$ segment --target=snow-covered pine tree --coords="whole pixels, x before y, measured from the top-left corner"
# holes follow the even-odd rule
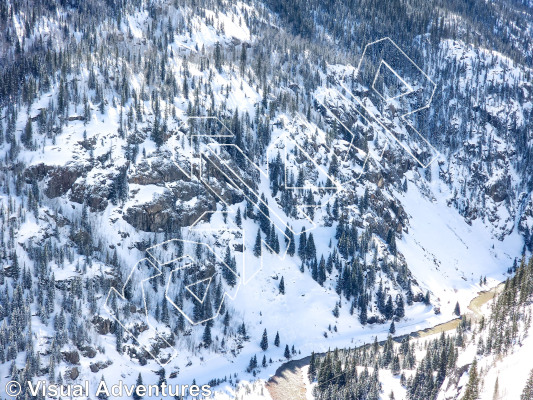
[[[268,337],[266,327],[263,332],[261,341],[260,346],[263,351],[266,351],[268,348]]]

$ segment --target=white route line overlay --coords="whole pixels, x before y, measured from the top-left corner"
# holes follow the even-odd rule
[[[120,293],[114,286],[110,289],[104,306],[112,318],[120,324],[122,328],[134,338],[135,337],[120,319],[115,316],[113,310],[108,306],[110,298],[113,294],[126,301],[124,290],[132,277],[137,266],[141,263],[146,262],[158,272],[155,274],[140,281],[146,323],[167,346],[173,350],[171,356],[164,360],[151,353],[152,349],[136,340],[157,363],[163,366],[179,354],[176,350],[158,331],[151,323],[149,318],[144,287],[144,282],[156,278],[163,273],[150,259],[144,258],[133,267]],[[257,207],[261,205],[266,206],[270,215],[265,215],[275,228],[281,231],[284,237],[289,240],[285,233],[278,225],[290,230],[293,235],[301,234],[293,230],[265,201],[236,174],[232,178],[213,163],[218,170]],[[160,267],[188,258],[195,259],[188,254],[161,264],[150,250],[174,241],[205,246],[211,251],[217,260],[236,275],[237,282],[235,292],[233,296],[225,292],[220,307],[227,298],[234,300],[241,283],[246,284],[263,268],[263,254],[260,258],[260,267],[252,276],[247,277],[245,273],[245,257],[243,257],[243,274],[245,279],[241,278],[238,273],[225,264],[212,249],[209,244],[181,239],[171,239],[148,248],[147,252]],[[386,37],[366,45],[358,67],[356,76],[360,76],[360,72],[365,55],[369,46],[387,40],[391,42],[418,70],[423,76],[433,84],[433,88],[430,99],[424,106],[401,115],[401,119],[419,135],[434,152],[438,154],[437,150],[419,133],[405,117],[423,109],[429,107],[436,89],[436,85],[390,38]],[[202,162],[205,152],[200,151],[199,165],[199,177],[194,177],[195,157],[192,151],[189,159],[190,171],[186,171],[173,159],[173,163],[191,180],[196,179],[205,184],[228,208],[228,213],[235,212],[233,207],[225,202],[209,184],[208,179],[204,179],[202,172]],[[396,138],[390,131],[365,104],[358,99],[343,83],[338,83],[370,116],[420,164],[424,167],[429,166],[437,157],[435,156],[426,166],[411,152],[409,148]],[[215,146],[233,147],[264,176],[268,177],[268,173],[248,158],[240,148],[234,144],[207,143],[207,148],[220,164],[233,173],[233,171],[226,161],[221,158],[214,149]],[[201,321],[195,321],[167,295],[169,290],[173,273],[179,270],[188,268],[193,263],[187,263],[170,271],[164,297],[193,325],[198,325],[218,316],[220,308],[212,317]],[[212,282],[212,276],[190,284],[186,287],[201,305],[205,301],[206,295]],[[228,134],[196,134],[190,136],[190,146],[194,149],[194,138],[206,137],[217,138],[233,138],[234,136],[226,125],[217,116],[207,116],[203,117],[188,117],[188,120],[201,120],[212,119],[217,121]],[[375,85],[380,69],[383,64],[392,71],[397,78],[411,90],[389,99],[390,100],[404,96],[414,91],[386,61],[382,59],[373,81],[372,88],[383,100],[387,101],[381,93],[375,89]],[[346,190],[346,181],[343,186],[335,179],[324,172],[321,166],[314,162],[315,167],[326,175],[334,185],[331,189],[337,190],[322,206],[329,202],[341,192]],[[325,104],[319,101],[324,108],[353,136],[348,148],[353,147],[359,152],[364,152],[353,145],[354,134]],[[205,281],[209,281],[202,299],[190,290],[191,286]],[[322,207],[317,205],[299,205],[299,209],[312,225],[307,231],[314,229],[316,225],[302,209],[312,207]],[[312,157],[287,134],[284,139],[292,142],[309,160],[314,161]],[[217,211],[206,211],[198,220],[194,222],[191,228],[205,231],[209,229],[194,228],[200,223],[207,214],[215,213]],[[369,156],[373,155],[379,162],[385,150],[385,146],[381,155],[376,157],[370,150],[367,154],[363,165],[363,172]],[[239,181],[249,192],[254,194],[256,200],[250,198],[238,183]],[[287,255],[288,243],[282,255],[277,256],[283,261]],[[273,250],[262,237],[262,244],[272,252]],[[270,216],[274,214],[281,223],[275,223]],[[243,240],[243,247],[245,242],[245,231],[241,229]],[[356,108],[357,112],[367,121],[369,120]],[[291,190],[304,188],[294,187],[285,187]],[[285,183],[287,182],[285,168]],[[171,189],[166,182],[167,189]],[[328,149],[328,145],[323,145]]]
[[[415,132],[419,139],[425,143],[433,155],[429,161],[425,163],[418,158],[405,143],[398,139],[394,133],[380,120],[381,114],[376,115],[375,111],[370,108],[357,96],[340,80],[337,82],[353,100],[351,102],[364,109],[369,116],[387,133],[387,136],[395,140],[421,167],[426,168],[434,162],[440,155],[438,151],[413,125],[407,118],[410,115],[420,111],[429,107],[433,99],[437,85],[393,40],[388,37],[384,37],[366,45],[355,73],[355,79],[361,79],[361,73],[367,53],[370,47],[386,41],[390,42],[409,63],[428,81],[432,87],[430,96],[424,105],[413,110],[404,113],[399,116],[403,123]],[[383,101],[388,102],[410,94],[415,92],[411,85],[407,83],[393,67],[382,58],[372,81],[371,88]],[[391,98],[386,98],[376,89],[375,84],[380,74],[381,68],[383,64],[409,89],[406,92]],[[345,126],[326,105],[325,101],[315,98],[336,120],[339,123],[355,137],[352,131]],[[356,112],[368,122],[368,118],[355,107]],[[350,100],[337,90],[338,95],[348,101]],[[369,153],[378,161],[381,159],[371,152]]]

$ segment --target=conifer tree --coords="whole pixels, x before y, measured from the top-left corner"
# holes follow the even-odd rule
[[[157,96],[154,102],[154,119],[151,132],[151,138],[159,148],[163,143],[163,135],[164,133],[161,126],[161,117],[160,104]]]
[[[220,72],[222,71],[222,55],[221,46],[220,42],[217,41],[215,44],[214,59],[215,64],[215,68]]]
[[[316,249],[314,240],[313,233],[310,233],[308,239],[307,238],[306,251],[306,259],[308,260],[312,260],[316,258]]]
[[[314,259],[311,263],[311,275],[314,280],[318,282],[319,278],[318,269],[318,263]]]
[[[362,299],[362,303],[360,309],[359,320],[362,325],[366,325],[367,321],[367,304],[363,296]]]
[[[460,306],[458,302],[457,301],[454,309],[454,313],[456,316],[460,316],[461,315]]]
[[[399,375],[401,370],[399,356],[397,355],[395,355],[393,359],[391,370],[392,374],[397,376]]]
[[[308,371],[309,380],[312,382],[314,381],[316,372],[316,357],[314,351],[313,351],[310,359]]]
[[[290,359],[291,357],[290,350],[288,345],[286,345],[284,353],[284,357],[287,359]]]
[[[424,299],[424,304],[429,305],[431,304],[430,297],[430,293],[431,292],[427,291],[425,296]]]
[[[240,229],[242,226],[242,220],[240,206],[237,210],[235,219],[235,223]]]
[[[120,354],[122,354],[122,348],[123,334],[123,330],[121,325],[117,323],[115,327],[116,347],[117,352]]]
[[[23,143],[25,147],[29,149],[32,147],[33,141],[33,133],[31,119],[28,119],[23,133],[21,136],[21,142]]]
[[[317,275],[317,280],[320,285],[323,285],[326,279],[326,264],[324,258],[322,254],[318,267]]]
[[[269,243],[270,246],[275,253],[279,253],[280,249],[280,246],[278,237],[275,226],[276,225],[272,224],[270,232],[270,236]]]
[[[257,358],[255,354],[253,357],[251,357],[247,370],[249,372],[253,371],[256,367],[257,369]]]
[[[279,285],[279,293],[283,295],[285,294],[285,289],[284,278],[282,275]]]
[[[246,64],[247,56],[246,52],[246,48],[247,44],[245,43],[243,43],[241,47],[240,64],[240,68],[241,76],[245,76],[244,75]]]
[[[520,400],[529,400],[533,399],[533,370],[531,370],[530,373],[529,377],[527,381],[521,396]],[[497,391],[497,388],[495,385],[495,395]]]
[[[161,322],[162,322],[167,325],[169,324],[170,320],[169,312],[168,307],[168,302],[165,297],[162,301],[161,314]]]
[[[332,312],[335,317],[338,318],[340,314],[339,309],[339,303],[337,302],[336,301],[335,306]]]
[[[183,84],[183,92],[185,99],[188,99],[189,97],[189,89],[187,77],[188,76],[184,75]]]
[[[305,228],[302,227],[302,230],[299,236],[298,256],[303,260],[301,261],[306,261],[306,256],[307,240],[306,235]]]
[[[394,310],[392,300],[392,296],[391,298],[390,294],[384,308],[384,312],[385,318],[390,319],[392,318],[394,314]]]
[[[208,323],[207,323],[204,330],[202,338],[204,345],[206,348],[210,346],[212,342],[211,331],[211,325]]]
[[[99,391],[99,393],[97,397],[100,400],[108,400],[108,396],[109,397],[105,392],[105,390],[101,390],[103,391]],[[101,377],[100,384],[104,385],[103,382],[105,382],[103,375]],[[104,387],[102,386],[101,388],[103,389]]]
[[[235,286],[237,282],[237,278],[234,272],[236,269],[236,265],[231,255],[230,247],[227,245],[224,260],[224,264],[226,265],[223,269],[222,274],[225,280],[231,287]]]
[[[261,201],[259,202],[259,206],[258,217],[261,230],[266,234],[268,239],[268,236],[271,231],[271,227],[269,215],[268,202],[263,193],[261,195]]]
[[[408,288],[406,294],[406,301],[407,305],[411,306],[413,303],[413,294],[411,286],[411,282],[409,279],[408,284]]]
[[[463,395],[462,400],[477,400],[479,397],[479,380],[477,368],[477,361],[478,360],[474,359],[470,367],[469,372],[469,378],[464,396]]]
[[[15,281],[18,280],[20,273],[20,268],[16,251],[14,251],[12,257],[13,263],[11,269],[11,275]]]
[[[397,297],[396,304],[396,308],[394,313],[397,317],[401,319],[402,318],[405,316],[405,309],[403,297],[400,293]]]
[[[289,239],[289,241],[287,245],[287,254],[292,257],[295,254],[296,248],[295,238],[293,232],[290,230],[287,231],[286,234]]]
[[[136,387],[135,385],[136,390],[134,391],[132,396],[134,400],[140,400],[144,397],[143,396],[138,394],[137,391],[137,387],[139,387],[143,386],[143,382],[141,373],[139,373],[139,374],[136,381]]]
[[[260,345],[261,349],[264,351],[266,351],[268,348],[268,340],[267,331],[265,327],[262,337],[262,339]]]
[[[254,246],[253,253],[255,257],[260,257],[262,249],[261,248],[261,233],[260,228],[257,233],[257,234]]]

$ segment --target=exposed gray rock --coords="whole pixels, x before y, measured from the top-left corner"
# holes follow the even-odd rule
[[[78,365],[80,361],[80,356],[78,351],[74,350],[72,351],[68,351],[62,352],[63,359],[67,362],[71,364]]]
[[[170,160],[158,158],[151,160],[143,160],[137,164],[134,171],[129,177],[128,182],[143,185],[150,185],[148,184],[162,185],[166,182],[173,182],[187,179],[186,175]]]
[[[207,211],[215,210],[215,201],[214,197],[208,194],[206,188],[201,183],[180,181],[175,184],[171,190],[167,190],[161,195],[156,195],[151,201],[138,205],[133,206],[127,209],[123,219],[139,230],[150,232],[156,232],[167,229],[174,230],[183,226],[189,226],[197,220]]]
[[[92,358],[94,358],[95,357],[97,353],[95,349],[93,347],[89,346],[87,346],[80,348],[80,350],[83,357]]]
[[[486,193],[496,202],[500,202],[506,199],[509,195],[508,190],[510,187],[510,177],[504,177],[499,179],[486,187]]]
[[[47,182],[45,192],[46,196],[50,198],[55,198],[63,195],[69,191],[76,180],[83,175],[86,170],[85,166],[73,162],[67,164],[64,166],[46,165],[42,163],[28,167],[25,172],[25,177],[28,182],[34,180],[41,181],[46,178]]]
[[[74,183],[69,195],[69,200],[81,204],[85,202],[92,211],[102,211],[107,207],[109,197],[110,199],[112,180],[108,177],[102,177],[93,184],[89,186],[86,181],[87,180],[81,179]]]
[[[109,360],[104,362],[103,361],[99,361],[95,363],[91,363],[89,367],[91,371],[91,372],[95,373],[112,365],[112,362],[113,361]]]
[[[113,323],[111,320],[104,318],[100,316],[94,316],[91,322],[95,325],[96,331],[101,335],[105,335],[111,332]]]
[[[78,367],[72,367],[74,368],[70,369],[69,374],[70,379],[73,380],[77,379],[80,374]]]

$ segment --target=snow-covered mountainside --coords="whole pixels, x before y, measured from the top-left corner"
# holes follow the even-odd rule
[[[533,258],[528,263],[524,262],[520,265],[517,274],[493,291],[485,292],[471,303],[468,311],[461,315],[460,305],[455,308],[460,318],[414,338],[408,335],[394,340],[390,334],[386,341],[347,351],[334,350],[322,355],[311,357],[310,362],[302,371],[308,375],[306,390],[318,399],[338,399],[352,394],[360,398],[378,399],[382,392],[388,399],[424,399],[433,398],[442,400],[461,399],[530,399],[533,395],[533,370],[526,354],[530,354],[533,341],[529,333],[532,309],[531,305]]]
[[[293,9],[278,1],[170,1],[72,2],[3,2],[0,7],[0,213],[0,388],[9,381],[90,382],[95,388],[102,379],[129,383],[208,384],[229,395],[241,379],[267,378],[287,359],[387,338],[391,323],[400,335],[453,319],[457,304],[465,310],[476,293],[496,285],[517,269],[517,259],[533,250],[532,144],[533,100],[531,35],[533,24],[531,3],[515,1],[473,2],[470,9],[453,1],[419,5],[417,1],[391,2],[386,10],[372,2],[293,2]]]

